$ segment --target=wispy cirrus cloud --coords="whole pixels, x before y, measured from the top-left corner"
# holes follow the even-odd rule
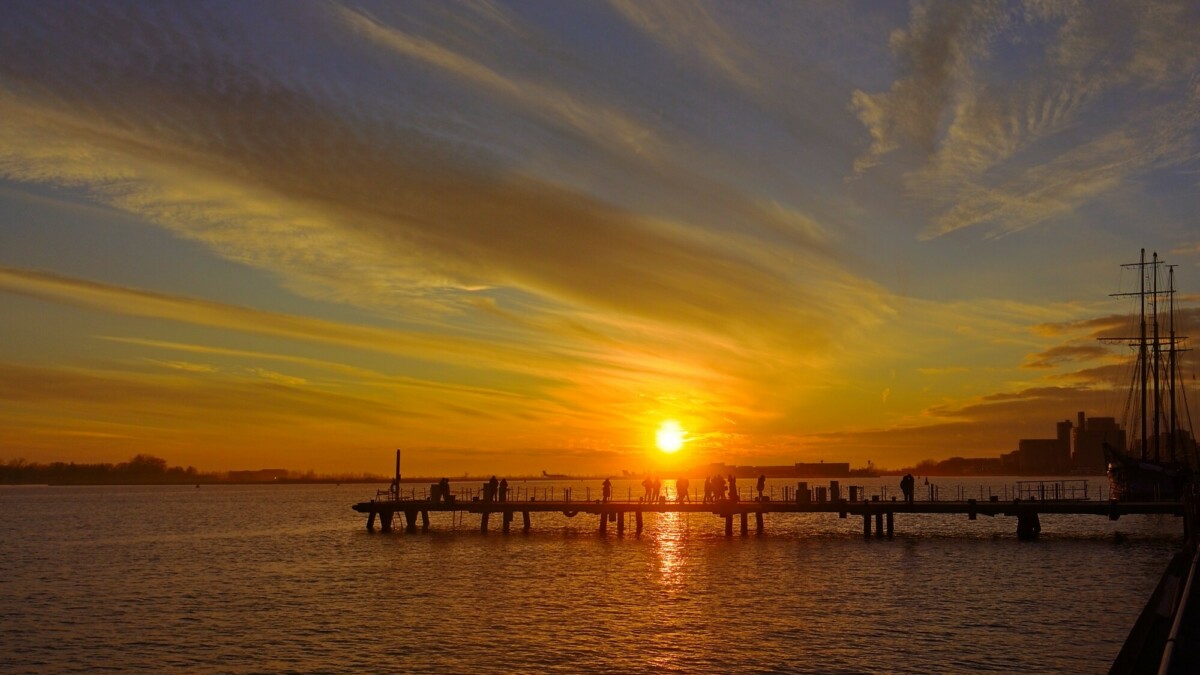
[[[1184,2],[1084,4],[1072,3],[960,3],[922,2],[914,5],[908,28],[893,32],[891,44],[900,74],[887,93],[855,92],[851,105],[872,136],[872,146],[854,163],[857,175],[902,148],[909,192],[942,210],[919,235],[932,239],[971,226],[991,225],[993,237],[1070,214],[1139,175],[1189,162],[1197,158],[1198,102],[1194,74],[1200,62],[1193,47],[1200,35],[1200,21],[1193,4]],[[1095,114],[1101,107],[1126,111],[1118,115]],[[1023,51],[1022,59],[1009,58],[1017,44]],[[1146,99],[1159,101],[1153,107],[1136,104]]]

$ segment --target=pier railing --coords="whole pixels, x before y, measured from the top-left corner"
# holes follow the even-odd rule
[[[1087,479],[1063,479],[1059,480],[1018,480],[1013,485],[989,486],[940,485],[929,483],[914,489],[914,500],[924,502],[977,500],[982,501],[1009,501],[1013,499],[1045,501],[1073,501],[1106,500],[1103,484],[1098,490],[1092,489]],[[874,501],[902,500],[901,490],[885,486],[843,485],[837,480],[823,486],[802,481],[795,486],[769,485],[761,493],[762,501],[783,502]],[[498,491],[489,501],[485,487],[456,486],[448,493],[457,502],[490,501],[520,502],[573,501],[594,502],[602,499],[602,491],[599,486],[525,485],[509,486],[502,499]],[[613,489],[607,502],[616,503],[704,503],[704,495],[693,487],[682,500],[674,486],[664,486],[658,495],[648,494],[627,485],[624,490]],[[378,490],[373,501],[424,501],[443,498],[435,483],[426,487],[401,487],[398,491]],[[738,485],[733,492],[726,491],[726,501],[748,502],[761,500],[756,487]]]

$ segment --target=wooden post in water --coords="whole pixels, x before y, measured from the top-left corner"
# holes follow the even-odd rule
[[[528,533],[531,527],[530,518],[530,511],[523,511],[523,532]]]
[[[894,531],[894,514],[892,511],[888,511],[886,515],[887,535],[888,538],[892,538]]]
[[[740,515],[741,534],[745,537],[748,533],[748,513],[744,511]]]
[[[636,534],[640,535],[643,530],[643,513],[640,508],[635,511],[636,517]]]
[[[733,533],[733,516],[732,512],[728,512],[725,516],[725,534],[727,537],[731,537]]]
[[[764,517],[762,511],[756,511],[756,527],[758,535],[762,535],[764,530]]]
[[[625,528],[625,512],[617,512],[617,532],[618,536],[623,536]]]
[[[864,512],[863,517],[864,526],[863,524],[864,537],[869,538],[871,535],[871,514]]]
[[[387,533],[392,531],[392,522],[393,512],[389,511],[380,511],[380,518],[381,532]]]
[[[608,519],[608,514],[601,511],[599,519],[599,534],[603,536],[606,534],[606,530]]]
[[[374,525],[376,518],[377,514],[375,510],[370,510],[368,516],[366,526],[367,532],[374,532]]]
[[[510,524],[513,518],[513,512],[507,510],[503,512],[502,530],[504,534],[508,534],[510,530]]]
[[[487,511],[483,511],[481,514],[481,523],[480,528],[482,534],[488,534],[488,524],[490,513]]]
[[[426,532],[430,529],[429,515],[427,510],[421,510],[422,526],[422,531]]]
[[[875,515],[875,536],[880,539],[883,535],[883,513],[878,511]]]
[[[405,510],[406,532],[411,533],[416,532],[416,515],[415,511],[409,510]]]

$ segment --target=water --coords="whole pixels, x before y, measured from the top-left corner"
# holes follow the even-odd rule
[[[595,517],[534,514],[531,534],[499,534],[480,535],[476,518],[431,513],[431,533],[368,534],[350,504],[371,497],[376,486],[0,487],[0,671],[63,672],[92,670],[486,672],[545,671],[929,672],[1012,671],[1104,672],[1177,546],[1180,523],[1172,517],[1126,517],[1115,523],[1096,517],[1043,517],[1040,541],[1017,542],[1013,519],[897,515],[895,540],[863,539],[860,520],[833,515],[767,516],[765,537],[723,537],[723,519],[706,514],[647,516],[643,536],[597,537]],[[573,487],[577,496],[598,483],[514,483],[514,487]],[[894,479],[846,483],[893,484]]]

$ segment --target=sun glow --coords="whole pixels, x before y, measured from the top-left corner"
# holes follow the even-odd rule
[[[674,453],[681,449],[685,441],[686,433],[675,420],[667,420],[662,423],[656,433],[656,443],[658,448],[665,453]]]

